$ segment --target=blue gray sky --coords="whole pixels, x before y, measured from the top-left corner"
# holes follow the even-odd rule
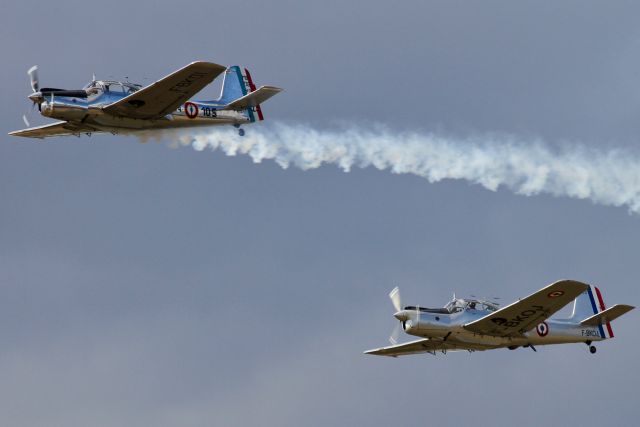
[[[171,147],[171,138],[142,144],[135,137],[101,136],[30,141],[5,135],[24,126],[20,116],[29,109],[27,68],[38,63],[42,85],[77,88],[92,78],[125,78],[147,84],[196,59],[249,67],[257,83],[279,85],[287,90],[265,104],[266,120],[309,125],[321,132],[349,122],[364,128],[380,123],[397,132],[438,132],[459,138],[503,132],[526,141],[542,138],[549,147],[585,146],[606,153],[620,149],[640,157],[640,32],[636,2],[565,1],[557,3],[491,1],[323,3],[288,1],[230,3],[194,2],[15,2],[4,6],[0,22],[1,79],[4,88],[0,119],[0,395],[3,424],[15,426],[242,426],[251,424],[289,426],[424,424],[579,425],[627,424],[636,419],[638,372],[637,314],[633,311],[613,324],[616,339],[600,344],[595,357],[581,344],[527,350],[482,352],[390,359],[365,356],[361,351],[384,345],[395,324],[387,292],[398,284],[407,303],[442,306],[453,294],[500,295],[506,303],[558,279],[571,278],[600,285],[607,303],[638,303],[640,217],[620,208],[543,194],[524,198],[502,188],[494,192],[466,181],[446,180],[433,184],[420,177],[367,168],[345,173],[333,164],[309,171],[283,169],[270,160],[255,165],[248,156]],[[202,93],[214,97],[216,85]]]

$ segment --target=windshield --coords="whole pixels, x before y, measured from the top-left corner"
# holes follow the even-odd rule
[[[459,312],[460,311],[464,310],[466,303],[464,300],[460,299],[454,299],[445,305],[445,309],[451,313]]]
[[[123,83],[123,86],[125,93],[129,94],[137,91],[142,88],[141,87],[140,85],[125,83]]]
[[[466,309],[471,310],[492,311],[490,312],[498,310],[498,305],[494,303],[486,301],[457,299],[454,299],[448,303],[444,308],[450,313],[459,312]]]
[[[123,94],[127,95],[135,92],[141,89],[143,87],[136,84],[125,82],[127,83],[112,81],[93,81],[86,85],[84,89],[88,91],[94,93],[98,91],[102,91],[107,92],[118,94]]]

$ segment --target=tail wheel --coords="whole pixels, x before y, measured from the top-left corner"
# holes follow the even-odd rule
[[[589,350],[591,354],[595,354],[597,350],[595,346],[591,345],[589,348]]]

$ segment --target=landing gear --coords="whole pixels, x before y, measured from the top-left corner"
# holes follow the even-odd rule
[[[240,128],[241,125],[237,123],[232,125],[237,129],[238,129],[238,133],[241,137],[245,135],[245,130]]]
[[[592,341],[588,340],[590,341],[585,341],[585,343],[588,347],[589,345],[589,350],[591,354],[595,354],[596,352],[597,351],[595,346],[593,344],[592,346]]]

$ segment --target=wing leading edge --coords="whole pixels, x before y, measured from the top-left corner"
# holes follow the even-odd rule
[[[40,138],[40,139],[48,137],[70,135],[77,135],[81,133],[97,133],[102,131],[92,127],[82,124],[83,125],[63,121],[59,121],[51,124],[35,127],[10,132],[8,135],[35,138]]]
[[[518,336],[531,329],[558,311],[588,289],[589,285],[581,282],[570,280],[560,280],[542,289],[527,297],[498,310],[482,318],[464,325],[465,329],[478,334],[500,336]]]

